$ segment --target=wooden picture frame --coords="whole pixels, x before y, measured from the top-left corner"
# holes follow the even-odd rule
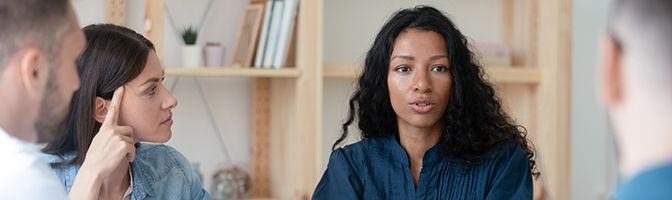
[[[256,50],[260,30],[263,17],[264,8],[264,4],[252,4],[247,7],[236,42],[236,45],[233,53],[232,64],[235,67],[251,67],[253,63],[254,57]]]

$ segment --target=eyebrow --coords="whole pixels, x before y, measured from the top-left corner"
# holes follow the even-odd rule
[[[165,70],[164,72],[163,70],[162,75],[159,79],[159,77],[154,77],[150,78],[141,84],[138,86],[140,86],[150,83],[159,82],[165,78]]]
[[[412,56],[402,55],[394,55],[396,56],[392,56],[392,59],[398,58],[400,59],[411,60],[411,61],[415,59],[416,58]],[[433,56],[429,59],[433,61],[444,58],[447,59],[448,59],[448,56],[446,55],[435,55],[437,56]]]

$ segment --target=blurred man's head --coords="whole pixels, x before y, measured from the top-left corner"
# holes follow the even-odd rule
[[[79,86],[79,79],[76,71],[75,62],[85,45],[84,37],[72,8],[68,0],[2,0],[0,4],[0,23],[4,28],[0,30],[0,96],[3,100],[3,105],[0,105],[0,127],[21,140],[45,142],[64,131],[59,129],[67,113],[67,109],[72,95]]]
[[[664,157],[672,158],[672,140],[667,140],[672,138],[672,0],[616,0],[611,10],[607,31],[602,47],[601,86],[603,100],[609,111],[615,129],[621,155],[621,165],[626,175],[644,166],[658,162]],[[657,142],[664,142],[670,145],[656,145]]]

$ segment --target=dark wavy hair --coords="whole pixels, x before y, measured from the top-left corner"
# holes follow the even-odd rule
[[[342,124],[342,134],[332,147],[332,150],[341,144],[348,135],[348,127],[357,119],[362,139],[394,136],[398,134],[396,115],[391,105],[387,82],[387,74],[394,41],[401,32],[410,29],[436,32],[445,39],[450,65],[449,69],[452,76],[452,85],[448,105],[442,117],[443,131],[438,146],[442,155],[455,155],[468,163],[475,164],[479,162],[479,157],[489,150],[493,145],[502,142],[513,142],[519,144],[526,150],[530,168],[535,176],[539,175],[534,158],[534,148],[531,142],[526,138],[527,132],[525,128],[517,124],[504,111],[492,85],[485,79],[483,70],[474,57],[473,52],[469,49],[468,40],[456,27],[453,22],[440,11],[432,7],[426,6],[418,6],[414,8],[400,10],[393,15],[381,29],[366,56],[363,71],[358,80],[357,87],[349,102],[349,112],[346,122]]]
[[[130,29],[112,24],[95,24],[82,28],[87,41],[87,46],[76,62],[78,74],[81,78],[80,89],[74,93],[65,127],[65,134],[61,137],[48,143],[46,147],[42,149],[43,152],[54,155],[64,155],[73,151],[77,155],[71,160],[52,164],[52,167],[65,167],[71,165],[81,165],[85,159],[86,154],[93,139],[98,132],[102,124],[96,121],[94,117],[95,105],[95,98],[100,97],[110,101],[116,89],[138,77],[145,67],[149,53],[155,49],[153,44],[143,36]]]

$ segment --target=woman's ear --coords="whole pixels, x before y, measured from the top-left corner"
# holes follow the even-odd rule
[[[623,93],[622,88],[622,67],[622,52],[620,47],[615,39],[607,34],[603,37],[602,46],[601,65],[599,73],[600,75],[600,84],[602,100],[607,107],[614,107],[621,103]]]
[[[106,100],[100,97],[95,97],[95,106],[94,117],[97,122],[102,124],[104,121],[106,116],[107,110],[108,105],[110,101],[108,100]]]

